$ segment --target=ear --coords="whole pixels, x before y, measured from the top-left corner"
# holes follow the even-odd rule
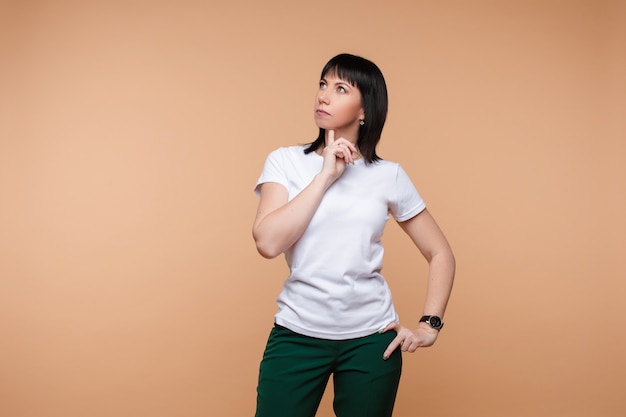
[[[363,108],[364,107],[361,107],[358,118],[360,120],[364,120],[365,118],[365,112]]]

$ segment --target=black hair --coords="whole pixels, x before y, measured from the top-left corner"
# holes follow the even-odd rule
[[[364,159],[367,164],[383,159],[376,154],[376,147],[380,139],[388,111],[388,98],[386,84],[381,70],[372,62],[362,57],[344,53],[333,57],[323,68],[320,79],[325,78],[328,74],[332,74],[358,88],[361,94],[363,107],[365,115],[364,125],[360,126],[356,144]],[[318,137],[305,148],[305,154],[311,153],[325,146],[325,129],[320,128]]]

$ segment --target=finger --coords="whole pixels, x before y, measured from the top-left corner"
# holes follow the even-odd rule
[[[397,329],[397,328],[399,325],[400,324],[396,322],[392,322],[388,324],[380,333],[384,333],[390,330],[392,330]]]
[[[338,145],[342,145],[346,147],[351,153],[353,152],[357,153],[357,149],[355,145],[351,142],[347,140],[343,137],[340,137],[335,139],[334,132],[333,130],[333,134],[332,138],[334,139],[334,144]]]
[[[352,149],[355,147],[350,143],[348,141],[348,144],[344,146],[346,146],[346,154],[348,155],[349,159],[349,163],[354,164],[354,154]]]
[[[334,132],[334,130],[330,129],[332,130],[328,130],[328,142],[327,146],[328,146],[332,145],[335,141]]]
[[[390,357],[393,352],[400,346],[401,346],[401,342],[400,338],[396,337],[388,346],[386,350],[384,351],[383,355],[383,359],[386,360]]]
[[[347,163],[353,163],[352,153],[351,152],[349,148],[343,143],[339,143],[338,145],[338,149],[340,150],[342,155],[341,156],[345,161]],[[337,141],[334,143],[337,144]]]
[[[356,153],[357,152],[357,148],[354,144],[343,137],[340,137],[336,139],[334,143],[338,145],[342,145],[346,147],[346,148],[350,153],[354,152]],[[334,134],[333,137],[334,139]]]
[[[345,152],[343,149],[339,148],[337,148],[333,153],[335,157],[346,160]]]

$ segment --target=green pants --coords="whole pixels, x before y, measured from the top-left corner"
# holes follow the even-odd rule
[[[360,338],[339,341],[319,339],[300,335],[280,326],[275,326],[271,331],[261,364],[259,376],[256,417],[314,417],[331,374],[333,375],[334,391],[333,407],[337,417],[391,417],[401,373],[402,361],[401,353],[398,348],[387,361],[383,360],[383,353],[396,334],[392,331]]]

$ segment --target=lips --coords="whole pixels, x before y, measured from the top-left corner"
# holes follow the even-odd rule
[[[316,111],[315,111],[317,115],[324,116],[328,116],[331,114],[329,113],[324,110],[320,109],[316,109]]]

